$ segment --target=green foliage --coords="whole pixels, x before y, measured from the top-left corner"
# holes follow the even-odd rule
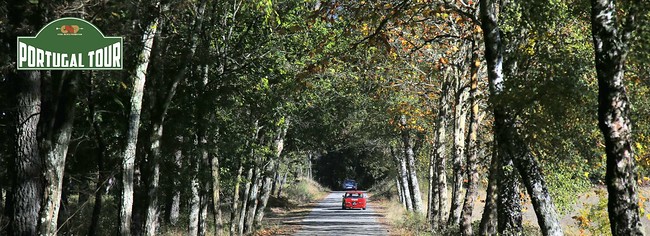
[[[605,191],[601,189],[594,191],[598,199],[597,203],[593,204],[584,204],[585,206],[583,209],[579,210],[579,215],[572,217],[578,223],[578,227],[581,233],[585,232],[585,231],[590,233],[593,235],[611,235],[610,228],[609,220],[607,212],[607,195]]]
[[[574,209],[574,205],[578,199],[575,195],[581,193],[588,191],[592,186],[588,178],[589,172],[585,165],[580,166],[563,163],[557,165],[547,164],[546,167],[546,180],[551,196],[559,214],[565,214]]]

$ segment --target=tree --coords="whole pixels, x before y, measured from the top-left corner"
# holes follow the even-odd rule
[[[627,17],[622,29],[618,26],[615,0],[591,0],[591,11],[592,33],[598,82],[598,123],[605,140],[605,152],[607,156],[606,175],[606,181],[608,192],[608,210],[611,229],[613,235],[643,235],[638,215],[639,211],[637,191],[634,153],[632,149],[631,124],[629,113],[629,103],[624,82],[625,64],[629,42],[632,36],[632,32],[636,26],[635,19],[636,15],[634,3],[627,10]]]

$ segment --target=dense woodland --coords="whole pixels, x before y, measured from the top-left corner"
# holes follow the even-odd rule
[[[577,219],[602,222],[605,235],[642,235],[645,197],[638,191],[650,181],[650,3],[646,1],[582,0],[495,1],[491,0],[379,0],[375,1],[263,0],[149,0],[127,1],[67,0],[9,0],[0,2],[1,65],[0,96],[0,235],[156,235],[174,227],[189,235],[252,234],[263,220],[269,199],[280,198],[287,187],[307,177],[335,189],[344,178],[357,179],[363,189],[390,184],[405,208],[425,218],[430,232],[454,227],[462,235],[523,235],[522,201],[530,199],[538,220],[535,225],[543,235],[564,235],[558,217],[573,206],[577,194],[603,185],[606,217],[590,214]],[[124,36],[124,71],[16,71],[16,36],[32,36],[49,21],[65,16],[80,17],[96,25],[105,35]],[[480,191],[488,191],[481,220],[472,223],[472,213]]]

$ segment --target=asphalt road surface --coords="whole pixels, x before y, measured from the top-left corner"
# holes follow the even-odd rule
[[[374,211],[372,202],[368,201],[366,210],[355,209],[347,210],[342,210],[341,207],[343,192],[336,191],[331,193],[323,200],[316,205],[309,214],[301,221],[294,224],[301,226],[301,229],[293,235],[299,236],[328,235],[388,235],[387,230],[379,222],[378,218],[382,216]]]

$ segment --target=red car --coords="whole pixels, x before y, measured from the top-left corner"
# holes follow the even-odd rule
[[[342,205],[342,209],[361,209],[366,210],[366,197],[364,193],[359,191],[347,191],[343,196]]]

